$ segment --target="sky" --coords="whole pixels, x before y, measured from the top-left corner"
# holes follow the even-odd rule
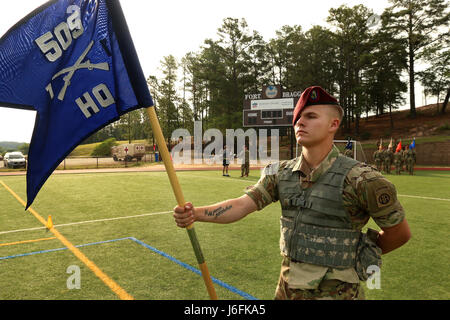
[[[145,77],[158,74],[160,63],[164,56],[172,55],[179,60],[190,51],[197,52],[206,38],[217,39],[217,30],[221,25],[224,18],[245,18],[250,30],[256,30],[263,36],[266,41],[275,37],[275,32],[285,25],[300,25],[305,31],[314,25],[328,25],[326,21],[330,8],[336,8],[343,4],[351,7],[361,3],[370,8],[377,14],[381,14],[385,8],[389,6],[388,0],[318,0],[314,1],[292,0],[279,0],[275,1],[259,0],[230,0],[226,1],[208,0],[166,0],[162,1],[148,0],[120,0]],[[35,122],[35,112],[0,107],[0,141],[30,142]],[[46,1],[42,0],[18,0],[14,1],[2,1],[0,9],[0,32],[1,36],[18,21]],[[415,92],[420,100],[421,92]],[[419,106],[421,101],[417,101]]]

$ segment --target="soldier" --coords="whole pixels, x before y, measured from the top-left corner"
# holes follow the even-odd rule
[[[246,146],[244,146],[244,151],[243,155],[244,157],[244,161],[241,165],[241,177],[248,177],[249,173],[249,154],[248,147]]]
[[[189,202],[183,207],[174,207],[174,217],[178,227],[187,227],[196,221],[223,223],[232,223],[279,200],[282,208],[280,249],[283,256],[279,281],[274,299],[364,299],[364,293],[360,281],[368,280],[367,266],[381,266],[381,256],[401,246],[409,240],[410,234],[404,211],[397,198],[395,186],[371,167],[340,154],[339,150],[332,142],[342,120],[343,111],[336,99],[320,87],[310,87],[303,92],[294,110],[293,121],[297,142],[302,145],[301,157],[266,166],[259,181],[253,186],[246,189],[244,196],[203,207],[195,207]],[[366,233],[360,232],[371,216],[382,230],[378,232],[371,229]]]
[[[385,150],[383,155],[384,171],[388,174],[390,174],[392,162],[393,162],[393,158],[394,154],[393,155],[392,147],[387,147],[389,148]]]
[[[403,171],[403,166],[405,167],[405,171],[409,171],[408,167],[407,166],[406,160],[407,148],[409,147],[405,146],[404,145],[402,152],[402,169]]]
[[[345,147],[344,154],[344,155],[348,157],[353,158],[354,154],[353,156],[353,143],[349,140],[352,138],[348,137],[347,143]]]
[[[414,173],[414,165],[416,162],[416,154],[413,148],[410,147],[407,151],[406,156],[406,158],[407,170],[410,175],[413,175]]]
[[[379,145],[379,149],[375,151],[373,155],[376,167],[378,170],[379,171],[381,172],[382,170],[383,156],[382,158],[383,148],[381,144]]]
[[[400,150],[394,154],[394,163],[397,176],[401,174],[402,158],[402,151]]]
[[[353,151],[350,149],[345,149],[344,154],[344,155],[348,157],[353,158]]]

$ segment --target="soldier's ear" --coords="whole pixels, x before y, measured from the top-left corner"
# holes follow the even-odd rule
[[[339,128],[340,124],[340,120],[336,118],[331,118],[330,123],[330,129],[332,132],[336,132]]]

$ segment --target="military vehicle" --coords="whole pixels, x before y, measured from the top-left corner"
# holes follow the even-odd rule
[[[111,153],[114,160],[115,161],[131,161],[136,158],[139,162],[145,154],[145,145],[141,143],[135,143],[133,144],[124,144],[112,147],[111,149]]]

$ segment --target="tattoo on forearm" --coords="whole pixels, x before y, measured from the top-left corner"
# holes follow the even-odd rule
[[[224,208],[221,206],[211,211],[210,212],[207,208],[205,211],[205,216],[214,216],[216,220],[220,215],[221,215],[232,208],[232,205],[229,205]]]

